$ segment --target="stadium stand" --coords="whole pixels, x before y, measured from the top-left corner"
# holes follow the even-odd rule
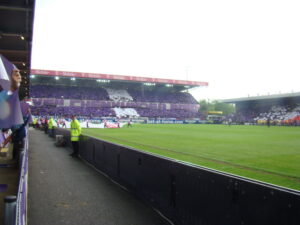
[[[269,119],[274,124],[290,124],[292,121],[292,124],[297,125],[299,125],[300,120],[298,118],[300,115],[300,106],[294,107],[296,108],[281,106],[274,106],[267,112],[263,112],[261,113],[256,117],[252,119],[259,124],[263,124],[264,123]]]
[[[271,125],[300,125],[300,93],[292,93],[290,94],[271,95],[255,97],[234,99],[222,100],[222,102],[227,103],[234,103],[236,106],[236,113],[231,115],[227,116],[226,121],[230,117],[235,123],[242,124],[248,123],[251,124],[256,124],[263,125],[268,123],[268,120]]]
[[[104,117],[112,117],[125,118],[138,117],[161,118],[177,118],[182,119],[199,117],[198,109],[199,105],[195,99],[189,93],[171,90],[165,90],[157,92],[156,90],[147,90],[143,92],[132,89],[127,90],[119,88],[86,87],[54,85],[39,85],[31,85],[31,97],[33,101],[32,114],[38,116],[60,116],[69,117],[73,114],[83,117],[93,118]]]

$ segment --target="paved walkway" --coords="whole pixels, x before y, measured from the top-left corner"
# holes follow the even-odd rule
[[[149,207],[99,173],[81,160],[70,157],[67,149],[63,148],[58,148],[54,146],[54,141],[40,131],[34,130],[30,130],[29,153],[29,186],[28,203],[29,207],[28,224],[31,225],[100,225],[167,225],[167,223],[155,212]]]

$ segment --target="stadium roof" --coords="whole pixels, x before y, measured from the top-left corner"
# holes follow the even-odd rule
[[[296,93],[291,93],[277,94],[261,96],[255,96],[239,98],[229,99],[220,100],[220,102],[227,103],[235,103],[249,101],[267,100],[273,99],[286,98],[300,97],[300,92],[294,92]]]
[[[204,86],[208,86],[208,82],[191,81],[179,80],[167,79],[159,78],[139,77],[135,76],[121,75],[108,74],[92,73],[74,72],[60,71],[46,70],[32,69],[31,72],[32,75],[54,76],[70,77],[81,78],[86,78],[99,79],[108,80],[123,81],[127,81],[143,83],[159,83],[164,84],[181,85],[185,85],[191,87]]]
[[[28,96],[29,92],[29,76],[31,57],[32,32],[33,28],[33,24],[34,10],[35,0],[11,0],[7,1],[0,1],[0,53],[13,63],[20,69],[22,78],[22,82],[20,90],[20,98]]]

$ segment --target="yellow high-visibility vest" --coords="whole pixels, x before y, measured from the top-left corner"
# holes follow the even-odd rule
[[[48,129],[53,129],[54,123],[54,122],[53,118],[49,118],[51,119],[48,121]]]
[[[81,133],[81,127],[79,122],[76,118],[75,120],[71,122],[71,141],[79,141],[79,137]]]

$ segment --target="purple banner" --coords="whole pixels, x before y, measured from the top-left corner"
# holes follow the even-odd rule
[[[16,91],[11,94],[6,101],[1,101],[0,104],[0,128],[10,128],[15,125],[18,125],[23,124],[23,119],[20,104],[19,100],[18,91]]]
[[[4,57],[0,54],[0,128],[10,128],[15,125],[22,124],[23,120],[20,105],[18,93],[18,89],[12,93],[11,94],[10,87],[10,83],[11,75],[15,66],[11,63]]]
[[[10,88],[10,81],[12,72],[15,67],[12,63],[8,61],[5,57],[0,54],[0,87],[1,85],[0,89],[9,90]]]

